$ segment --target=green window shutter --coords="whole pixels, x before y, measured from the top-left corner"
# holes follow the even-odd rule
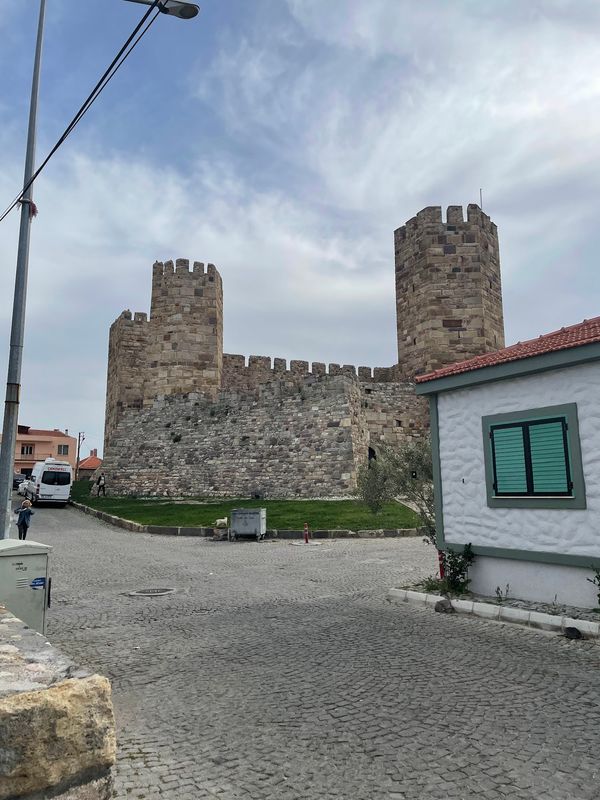
[[[496,494],[526,494],[528,489],[523,430],[521,425],[515,426],[492,428],[493,447],[496,485],[495,490]]]
[[[538,494],[568,493],[571,487],[570,483],[567,451],[565,445],[565,437],[564,424],[560,419],[548,423],[530,424],[529,430],[533,491]]]

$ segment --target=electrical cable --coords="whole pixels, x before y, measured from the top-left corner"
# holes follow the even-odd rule
[[[153,4],[144,15],[86,99],[52,149],[14,200],[0,216],[1,223],[17,205],[53,156],[84,116],[149,29],[160,13],[160,0],[154,0]],[[154,10],[156,12],[152,18],[148,20]]]
[[[160,14],[158,10],[155,15],[150,20],[118,64],[114,68],[112,72],[98,89],[93,98],[78,115],[75,122],[71,124],[60,139],[60,144],[62,144],[85,115],[89,109],[94,103],[115,75],[133,50]],[[38,173],[35,173],[34,180]]]
[[[113,62],[114,68],[108,75],[110,68],[106,71],[104,75],[63,134],[59,140],[60,146],[80,121],[102,92],[149,29],[161,12],[157,10],[146,26],[124,54],[119,62],[116,63],[118,56]]]

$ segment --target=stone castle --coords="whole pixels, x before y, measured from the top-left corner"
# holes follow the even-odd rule
[[[154,263],[150,315],[124,311],[110,328],[103,470],[114,493],[197,496],[317,497],[350,495],[355,488],[358,468],[376,454],[381,443],[399,444],[419,435],[428,427],[428,412],[423,400],[414,395],[413,376],[505,346],[497,227],[477,205],[469,205],[465,221],[462,206],[450,206],[444,223],[440,207],[427,207],[395,232],[395,252],[398,364],[379,368],[300,361],[223,353],[223,290],[221,277],[214,265],[180,260]]]

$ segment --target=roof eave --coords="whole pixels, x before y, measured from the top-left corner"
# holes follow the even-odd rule
[[[591,361],[600,360],[600,342],[594,342],[538,355],[488,366],[415,384],[416,395],[428,395],[450,390],[463,388],[489,382],[524,376],[554,369],[572,366]]]

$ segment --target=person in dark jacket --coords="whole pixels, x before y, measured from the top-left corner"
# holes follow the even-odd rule
[[[31,502],[28,500],[24,500],[21,506],[14,510],[18,514],[17,523],[19,536],[19,540],[26,540],[27,533],[31,520],[31,516],[35,513],[31,507]]]

